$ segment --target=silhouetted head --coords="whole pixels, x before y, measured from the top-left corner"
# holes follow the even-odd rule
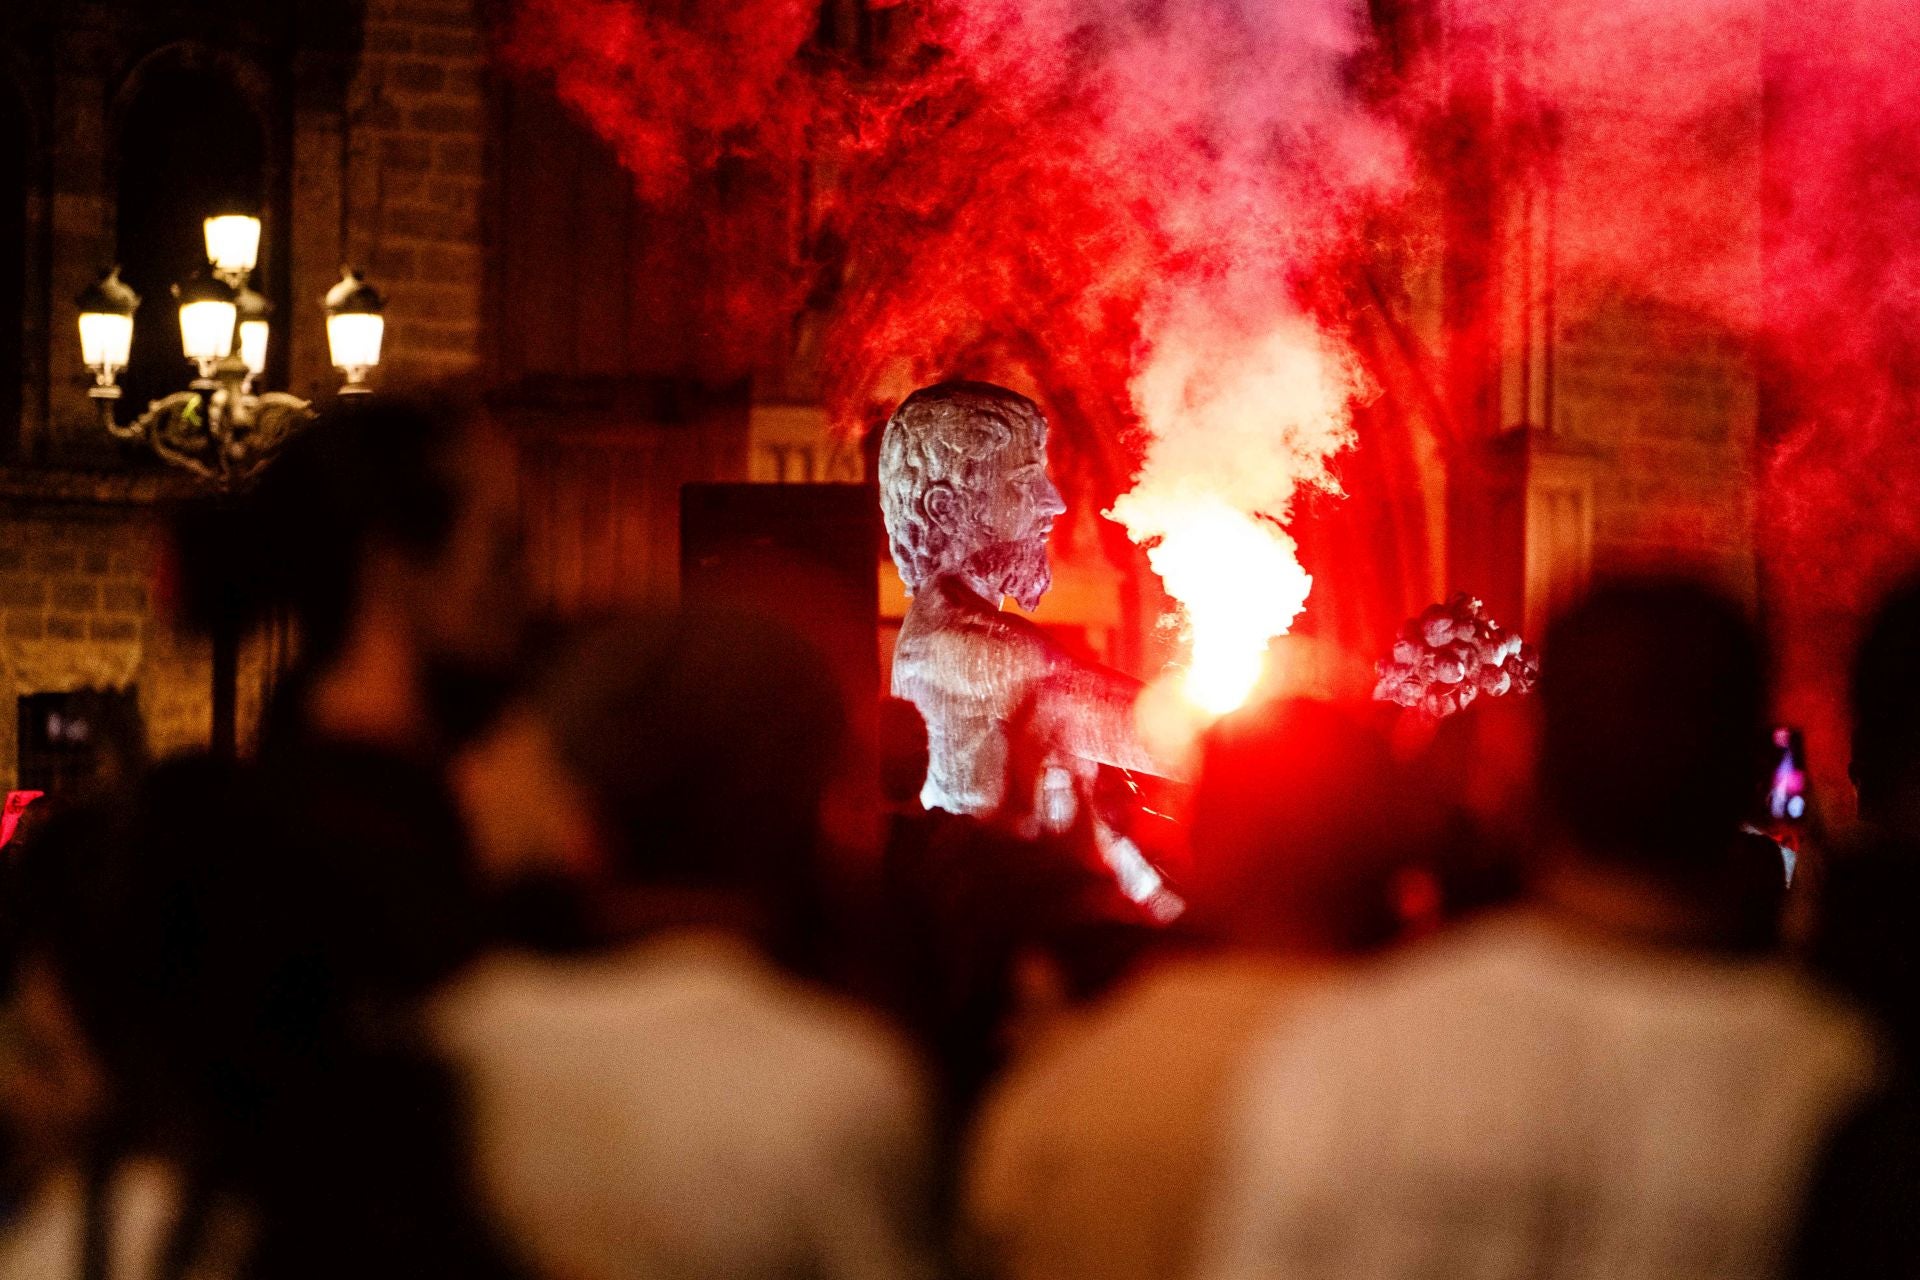
[[[809,926],[819,893],[822,804],[842,772],[848,718],[832,670],[806,642],[774,622],[730,614],[688,612],[609,624],[586,632],[560,648],[552,667],[458,770],[483,852],[500,871],[555,865],[630,889],[706,896],[739,904],[763,920],[778,947]],[[577,842],[587,852],[502,847],[518,840],[557,840]]]
[[[1910,823],[1920,815],[1920,681],[1915,674],[1920,658],[1920,579],[1892,592],[1877,610],[1854,659],[1851,683],[1852,742],[1850,771],[1857,790],[1859,815],[1863,820],[1885,828]]]
[[[1788,887],[1786,857],[1781,845],[1754,830],[1740,830],[1733,835],[1726,876],[1729,921],[1732,931],[1728,939],[1736,949],[1758,952],[1772,951],[1780,946]]]
[[[1552,625],[1544,652],[1541,683],[1542,738],[1538,772],[1542,801],[1579,854],[1593,860],[1627,862],[1647,871],[1683,876],[1721,863],[1738,824],[1755,806],[1764,775],[1765,666],[1757,634],[1740,605],[1707,585],[1679,579],[1646,579],[1603,585]]]
[[[327,1074],[346,1059],[371,1050],[390,1014],[407,1009],[470,956],[476,938],[462,850],[324,837],[293,794],[299,780],[268,778],[249,766],[190,756],[165,762],[121,799],[62,813],[38,831],[9,872],[7,911],[20,955],[51,973],[135,1129],[185,1131],[208,1158],[241,1177],[285,1159],[271,1144],[284,1140],[345,1083]]]
[[[1033,402],[1007,389],[985,383],[949,382],[916,391],[899,406],[886,426],[880,449],[879,478],[883,515],[895,562],[910,594],[946,574],[965,573],[1032,610],[1052,583],[1045,544],[1054,520],[1066,507],[1047,473],[1047,423]]]
[[[457,401],[403,399],[383,395],[342,400],[324,410],[244,492],[189,503],[176,514],[173,531],[180,604],[187,621],[202,628],[250,626],[282,616],[298,626],[303,668],[323,668],[335,657],[366,610],[376,605],[397,623],[417,660],[430,699],[446,689],[439,710],[457,716],[472,699],[476,683],[497,673],[517,653],[527,615],[518,554],[518,516],[511,449],[476,410]]]
[[[1194,802],[1192,876],[1188,894],[1196,923],[1238,941],[1335,954],[1361,951],[1390,941],[1398,928],[1390,888],[1392,875],[1428,827],[1420,797],[1399,783],[1384,737],[1356,716],[1329,703],[1296,700],[1246,709],[1220,721],[1208,733]]]
[[[1527,697],[1480,697],[1471,706],[1441,721],[1416,765],[1418,785],[1443,813],[1445,830],[1428,855],[1418,859],[1432,876],[1433,899],[1420,904],[1417,885],[1409,885],[1408,906],[1423,905],[1436,923],[1509,903],[1524,889],[1525,852],[1536,843],[1535,762],[1539,732],[1537,698]]]

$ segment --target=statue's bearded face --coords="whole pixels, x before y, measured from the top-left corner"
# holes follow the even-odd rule
[[[1029,610],[1035,609],[1052,582],[1046,541],[1056,518],[1065,511],[1064,501],[1047,473],[1044,429],[1009,443],[999,466],[970,497],[976,532],[963,569]]]
[[[994,599],[1012,595],[1024,608],[1035,608],[1051,583],[1045,540],[1065,504],[1046,473],[1047,422],[1032,401],[992,384],[951,382],[917,391],[899,406],[882,436],[879,461],[880,497],[891,549],[904,584],[912,594],[945,575],[964,575],[975,590]]]

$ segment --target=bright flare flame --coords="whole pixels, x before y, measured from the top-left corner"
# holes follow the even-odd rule
[[[1225,714],[1244,703],[1263,677],[1269,639],[1285,632],[1303,608],[1313,581],[1298,562],[1294,540],[1276,525],[1233,508],[1222,499],[1200,498],[1168,516],[1165,533],[1148,550],[1149,563],[1185,611],[1192,655],[1183,680],[1184,693],[1197,707],[1213,715]]]
[[[1312,583],[1283,524],[1301,487],[1338,491],[1327,462],[1353,440],[1348,407],[1357,389],[1351,358],[1301,316],[1285,317],[1254,338],[1222,333],[1221,318],[1191,307],[1165,316],[1152,357],[1133,385],[1135,404],[1151,437],[1135,486],[1108,513],[1146,547],[1150,565],[1181,606],[1191,657],[1180,684],[1181,696],[1199,711],[1217,717],[1243,704],[1262,681],[1269,641],[1287,631],[1304,607]]]

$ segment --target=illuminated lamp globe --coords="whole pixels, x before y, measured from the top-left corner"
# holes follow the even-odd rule
[[[213,364],[231,353],[237,316],[236,293],[233,287],[209,273],[203,272],[186,282],[172,287],[178,304],[183,350],[187,358],[199,364],[205,377],[210,375]]]
[[[257,377],[264,371],[270,326],[269,317],[271,305],[264,296],[249,288],[242,288],[236,296],[237,324],[237,354],[246,367],[249,378]]]
[[[326,295],[327,328],[332,361],[347,379],[341,393],[357,393],[367,391],[364,382],[367,372],[379,364],[384,327],[384,297],[367,282],[360,270],[344,269],[343,277]]]
[[[261,220],[248,214],[230,213],[208,217],[202,222],[207,256],[218,274],[231,280],[242,280],[256,266],[261,235]]]
[[[98,388],[112,387],[118,371],[125,368],[129,360],[134,314],[140,303],[138,295],[119,278],[119,267],[115,266],[77,297],[83,362],[95,375]]]

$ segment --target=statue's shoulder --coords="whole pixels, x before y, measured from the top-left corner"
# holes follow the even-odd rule
[[[1031,620],[1017,612],[987,606],[970,594],[956,589],[943,589],[936,600],[937,620],[946,626],[938,628],[952,635],[964,636],[1025,651],[1051,655],[1058,652],[1058,646]]]
[[[895,652],[896,669],[903,663],[912,668],[910,675],[940,686],[952,686],[972,691],[1010,692],[1050,673],[1061,660],[1059,648],[1031,621],[1020,615],[971,605],[948,598],[919,603],[908,611]]]

